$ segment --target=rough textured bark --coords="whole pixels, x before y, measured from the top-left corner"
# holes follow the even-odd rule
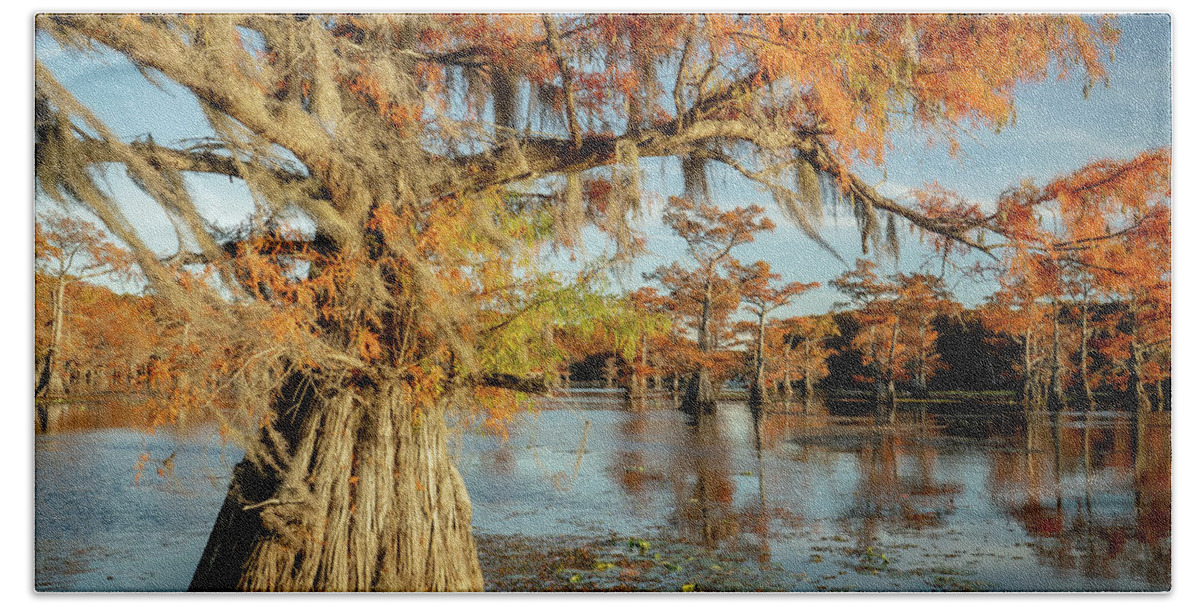
[[[298,375],[286,385],[277,402],[277,418],[239,465],[190,587],[194,591],[481,591],[482,576],[471,530],[471,505],[464,485],[447,449],[447,427],[441,411],[415,412],[396,386],[325,391]]]

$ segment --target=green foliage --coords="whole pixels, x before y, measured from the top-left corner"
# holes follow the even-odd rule
[[[642,336],[661,335],[670,329],[670,320],[666,315],[644,311],[632,305],[627,298],[611,294],[598,269],[588,269],[570,283],[564,283],[557,273],[539,272],[526,279],[520,287],[514,287],[506,298],[503,318],[486,332],[480,345],[481,363],[484,370],[522,375],[533,373],[551,373],[571,355],[559,345],[556,335],[572,335],[584,338],[600,334],[612,342],[614,351],[631,360]]]

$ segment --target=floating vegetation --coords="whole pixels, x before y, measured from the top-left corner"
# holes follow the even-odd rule
[[[734,551],[716,551],[673,540],[612,536],[597,538],[478,535],[480,555],[488,591],[664,591],[671,592],[712,591],[810,591],[815,589],[804,573],[790,573],[772,562],[761,563],[752,556]]]

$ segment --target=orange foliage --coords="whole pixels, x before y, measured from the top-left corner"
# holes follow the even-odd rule
[[[1116,367],[1102,371],[1109,383],[1123,390],[1130,374],[1141,376],[1140,383],[1155,382],[1167,374],[1170,348],[1171,237],[1170,224],[1170,150],[1150,150],[1128,161],[1100,160],[1038,188],[1028,184],[1009,191],[1002,197],[992,220],[997,231],[1007,238],[998,270],[1002,287],[983,319],[995,331],[1021,337],[1035,360],[1042,357],[1033,341],[1044,341],[1054,317],[1066,297],[1094,298],[1111,304],[1098,320],[1093,320],[1100,334],[1095,341],[1100,350]],[[1059,346],[1079,347],[1061,338]]]
[[[880,278],[875,271],[876,265],[872,262],[859,259],[855,270],[847,271],[830,284],[850,297],[854,317],[860,328],[852,340],[852,346],[861,353],[862,364],[872,371],[876,380],[899,381],[914,379],[924,381],[942,367],[935,349],[937,334],[931,324],[935,317],[953,312],[957,307],[941,280],[935,276],[923,274],[899,274]]]
[[[325,246],[296,244],[311,236],[258,227],[201,272],[151,264],[145,271],[156,292],[185,296],[155,308],[165,322],[156,342],[155,379],[177,387],[180,402],[199,402],[251,377],[277,380],[298,368],[326,373],[333,384],[363,386],[399,368],[418,405],[436,399],[455,370],[471,370],[491,332],[530,304],[505,293],[508,284],[521,284],[529,261],[504,260],[514,240],[532,250],[547,239],[531,206],[509,205],[512,183],[546,175],[578,174],[614,162],[622,143],[602,136],[656,129],[631,147],[663,140],[655,155],[685,157],[726,136],[764,149],[827,150],[837,157],[821,166],[848,189],[853,161],[881,162],[900,116],[910,116],[917,127],[954,145],[960,128],[1000,128],[1012,120],[1012,94],[1018,84],[1079,70],[1090,83],[1104,79],[1103,56],[1117,42],[1111,19],[1066,15],[745,14],[629,15],[430,14],[418,17],[351,15],[287,21],[251,16],[169,18],[74,16],[39,19],[39,28],[65,40],[90,38],[187,87],[240,134],[218,133],[224,152],[253,170],[194,162],[158,175],[162,163],[131,163],[131,169],[166,208],[195,209],[172,191],[181,171],[212,170],[245,179],[275,209],[304,202]],[[699,268],[663,267],[656,277],[672,292],[678,324],[695,324],[698,349],[675,351],[701,365],[720,366],[717,355],[699,355],[725,341],[738,290],[721,270],[730,249],[773,227],[756,208],[725,211],[675,199],[666,219],[689,243]],[[565,121],[525,127],[517,147],[504,144],[511,133],[496,130],[505,91]],[[39,72],[41,150],[54,143],[49,123],[82,120],[45,69]],[[588,219],[606,227],[608,215],[627,215],[629,207],[612,205],[614,182],[586,175]],[[56,174],[47,168],[42,189],[56,199],[87,189],[61,183],[85,172]],[[259,150],[284,147],[304,168],[295,176]],[[193,242],[215,249],[203,221],[190,220]],[[115,158],[144,160],[154,147],[121,148]],[[198,75],[219,70],[230,78],[210,83]],[[564,130],[573,130],[571,151],[559,147]],[[153,252],[138,250],[139,261],[154,262]],[[1055,193],[1083,191],[1064,183]],[[207,44],[186,44],[193,33]]]

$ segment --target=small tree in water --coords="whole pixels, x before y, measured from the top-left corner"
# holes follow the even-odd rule
[[[868,369],[873,386],[878,416],[882,419],[895,409],[895,375],[904,367],[896,364],[904,354],[904,347],[900,340],[900,317],[897,313],[897,287],[894,282],[878,276],[875,271],[876,265],[872,262],[860,259],[856,264],[856,268],[837,277],[830,284],[850,298],[848,305],[853,307],[853,316],[859,328],[852,341],[852,346],[860,352],[863,365]]]
[[[1099,350],[1120,368],[1109,379],[1125,389],[1128,407],[1145,410],[1151,407],[1146,385],[1162,378],[1162,366],[1146,364],[1170,353],[1170,151],[1158,148],[1124,161],[1099,160],[1037,188],[1030,183],[1006,192],[997,203],[995,230],[1007,240],[994,268],[1001,284],[983,318],[995,330],[1011,337],[1023,346],[1020,399],[1028,405],[1044,405],[1056,411],[1066,406],[1065,380],[1072,357],[1069,332],[1063,327],[1064,297],[1078,289],[1086,302],[1093,292],[1112,298],[1112,313],[1102,315],[1098,323],[1113,337],[1100,341]],[[1082,320],[1075,360],[1085,401],[1090,390],[1088,347],[1091,331],[1086,324],[1089,314],[1086,305],[1081,312]]]
[[[772,378],[782,383],[785,406],[790,408],[794,394],[793,383],[798,380],[803,382],[803,412],[807,414],[814,401],[816,383],[829,375],[828,359],[837,351],[825,345],[828,339],[840,335],[840,331],[831,314],[814,316],[792,317],[778,321],[768,328],[768,362],[774,362],[772,368]]]
[[[48,325],[48,332],[37,332],[40,337],[46,333],[45,346],[37,366],[35,395],[61,394],[66,390],[61,368],[62,351],[68,308],[68,288],[75,283],[110,276],[127,276],[132,272],[133,260],[129,252],[114,245],[101,230],[91,223],[58,213],[44,213],[35,222],[35,266],[37,282],[48,281],[51,292],[48,322],[37,322],[39,328]]]
[[[855,307],[853,315],[860,328],[851,343],[861,353],[863,365],[870,370],[880,419],[894,422],[897,409],[897,382],[912,378],[918,393],[925,393],[929,379],[940,366],[935,347],[937,333],[931,327],[934,318],[953,309],[952,301],[939,278],[924,274],[898,274],[880,278],[875,272],[875,263],[859,259],[856,269],[840,276],[830,283],[848,296]]]
[[[712,410],[718,395],[712,379],[713,353],[717,350],[718,322],[736,310],[740,297],[738,279],[734,276],[735,262],[731,252],[736,247],[753,241],[755,233],[773,230],[775,224],[763,216],[764,211],[761,207],[753,206],[725,211],[714,205],[682,198],[672,198],[670,207],[664,215],[664,222],[686,241],[688,253],[696,267],[688,271],[678,263],[660,267],[645,278],[659,280],[670,292],[672,297],[689,307],[696,332],[696,342],[700,357],[698,369],[693,372],[680,407],[690,413]]]
[[[908,365],[914,393],[921,398],[927,395],[929,379],[938,371],[944,368],[936,347],[938,333],[933,327],[933,321],[939,316],[951,314],[960,308],[941,278],[930,274],[915,273],[911,274],[899,274],[896,278],[899,284],[898,299],[905,324],[906,334],[903,339],[909,343],[913,353]]]
[[[753,363],[749,393],[749,406],[754,409],[763,407],[767,381],[766,357],[767,316],[774,311],[791,303],[794,298],[805,292],[818,287],[820,283],[809,283],[793,282],[776,287],[770,283],[779,280],[780,276],[771,272],[769,264],[763,261],[758,261],[748,267],[734,262],[734,274],[739,282],[742,298],[755,318],[755,339]]]

